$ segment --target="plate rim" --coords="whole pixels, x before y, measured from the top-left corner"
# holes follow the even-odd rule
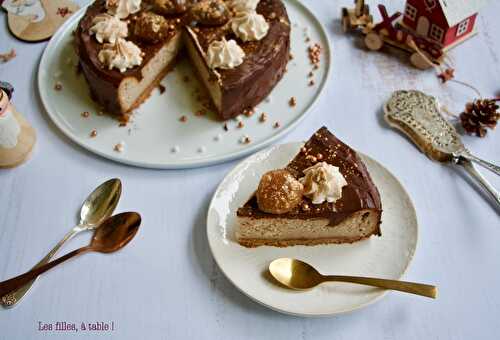
[[[320,318],[346,314],[365,308],[377,302],[384,297],[391,291],[389,290],[381,290],[380,293],[371,300],[353,307],[329,313],[297,313],[275,307],[261,301],[248,293],[238,286],[226,272],[219,262],[219,260],[214,251],[214,245],[210,236],[209,225],[210,212],[212,211],[216,197],[226,179],[234,174],[244,164],[248,162],[251,158],[263,153],[268,152],[273,148],[277,149],[282,147],[293,146],[299,147],[305,142],[290,142],[288,143],[280,144],[269,147],[251,155],[238,162],[224,177],[220,182],[213,194],[207,211],[206,224],[206,235],[212,257],[220,270],[231,283],[238,290],[253,301],[274,311],[287,315],[310,318]],[[357,154],[367,158],[376,163],[386,171],[391,174],[397,184],[401,187],[408,198],[411,206],[411,214],[415,220],[415,246],[409,257],[404,269],[396,280],[401,280],[407,272],[413,260],[418,249],[419,233],[419,225],[415,205],[413,200],[399,179],[383,165],[373,158],[361,152],[355,150]]]
[[[64,127],[63,123],[57,115],[52,112],[49,98],[50,96],[45,88],[42,77],[43,69],[46,69],[50,61],[49,55],[49,51],[53,50],[66,31],[70,29],[74,22],[80,20],[90,3],[82,7],[67,20],[57,31],[52,37],[45,48],[41,58],[37,72],[37,79],[38,91],[44,110],[50,119],[63,134],[73,142],[85,150],[104,158],[114,162],[141,168],[156,169],[188,169],[205,167],[213,165],[226,163],[252,154],[267,147],[295,129],[310,113],[317,104],[331,77],[333,59],[331,43],[325,27],[312,11],[304,4],[298,0],[281,0],[285,2],[291,2],[307,15],[312,18],[317,26],[320,36],[328,44],[322,48],[325,52],[326,67],[324,80],[320,85],[310,104],[305,108],[303,113],[294,120],[287,126],[274,135],[246,148],[226,154],[218,155],[203,159],[178,161],[167,163],[144,162],[132,160],[120,157],[111,153],[102,152],[97,148],[87,143],[77,136],[69,129]]]

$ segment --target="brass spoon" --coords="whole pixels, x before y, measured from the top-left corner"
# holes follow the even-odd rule
[[[102,221],[111,216],[117,205],[121,195],[122,188],[121,181],[116,178],[107,181],[103,183],[92,192],[86,199],[81,207],[79,224],[69,231],[59,243],[39,262],[32,268],[36,268],[49,262],[64,244],[76,235],[81,232],[89,230],[94,230]],[[4,307],[9,308],[15,306],[23,298],[33,285],[37,278],[36,276],[33,280],[10,294],[2,297],[0,302]]]
[[[347,282],[359,284],[400,291],[432,298],[436,298],[437,294],[437,287],[430,285],[408,282],[375,278],[348,276],[324,275],[320,274],[317,270],[308,264],[299,260],[288,258],[280,258],[270,263],[269,267],[269,271],[274,278],[280,283],[289,288],[297,290],[305,290],[313,288],[322,283],[330,281],[343,282]]]
[[[126,212],[110,217],[103,222],[95,232],[89,246],[83,247],[75,250],[55,260],[14,278],[0,282],[0,295],[4,295],[20,287],[45,272],[67,260],[75,256],[89,252],[112,253],[122,248],[129,243],[136,234],[141,223],[141,218],[139,214],[134,212]]]

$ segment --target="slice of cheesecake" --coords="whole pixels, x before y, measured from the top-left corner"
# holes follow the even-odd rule
[[[382,208],[379,193],[368,172],[366,167],[355,151],[331,134],[325,126],[314,134],[285,169],[271,172],[264,175],[255,194],[236,212],[239,224],[235,237],[242,246],[253,247],[264,245],[283,247],[295,245],[312,245],[334,243],[350,243],[376,235],[381,235],[380,227]]]
[[[234,69],[211,69],[207,63],[207,51],[211,43],[223,38],[236,39],[230,25],[212,27],[208,26],[186,27],[186,45],[189,57],[200,79],[210,95],[213,106],[224,120],[232,118],[254,107],[267,97],[286,72],[286,67],[290,57],[290,23],[285,6],[282,1],[272,0],[260,0],[256,12],[264,17],[269,27],[268,32],[262,40],[244,42],[238,39],[238,44],[246,54],[243,63]]]

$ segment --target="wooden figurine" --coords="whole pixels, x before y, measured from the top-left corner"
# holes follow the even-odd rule
[[[13,91],[13,87],[9,84],[4,82],[0,82],[0,168],[5,168],[14,167],[25,161],[30,155],[36,140],[36,132],[23,117],[14,107],[10,101]]]
[[[12,34],[19,39],[32,42],[45,40],[51,37],[64,22],[75,12],[80,8],[70,0],[0,0],[1,5],[7,12],[7,16],[8,26]]]
[[[355,9],[342,8],[342,24],[344,31],[355,30],[361,31],[365,35],[364,42],[369,50],[379,50],[386,44],[410,53],[410,62],[419,69],[426,69],[432,67],[437,67],[443,63],[445,51],[463,41],[475,33],[474,26],[478,10],[487,0],[464,1],[426,0],[407,0],[404,16],[400,11],[388,16],[385,6],[379,4],[378,8],[382,17],[382,21],[374,24],[367,5],[365,5],[364,0],[354,0]]]
[[[451,1],[441,0],[407,0],[403,19],[401,24],[413,31],[419,36],[429,39],[441,45],[444,51],[453,47],[474,35],[476,33],[475,26],[477,16],[479,9],[485,5],[488,0]]]

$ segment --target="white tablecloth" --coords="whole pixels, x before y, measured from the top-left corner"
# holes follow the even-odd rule
[[[155,171],[124,166],[93,155],[68,140],[50,121],[41,104],[37,89],[37,67],[46,43],[24,43],[13,38],[8,32],[5,14],[0,15],[0,53],[15,47],[18,57],[0,66],[0,79],[11,82],[15,86],[14,103],[38,131],[38,142],[31,159],[21,167],[0,171],[0,279],[7,279],[29,269],[74,225],[81,202],[97,184],[110,177],[121,177],[124,187],[118,211],[136,210],[143,215],[143,224],[137,237],[126,249],[114,255],[89,254],[57,268],[39,280],[30,295],[15,309],[0,312],[0,339],[60,338],[104,336],[119,339],[297,339],[498,339],[500,335],[500,226],[499,212],[484,193],[460,169],[431,162],[399,134],[388,128],[381,117],[383,104],[393,90],[416,88],[435,95],[454,112],[459,112],[474,95],[470,90],[452,83],[441,85],[432,71],[422,72],[409,67],[407,59],[386,53],[366,52],[360,45],[360,38],[342,34],[339,22],[340,5],[352,5],[351,1],[304,1],[325,25],[333,47],[333,71],[327,87],[314,109],[298,128],[283,138],[282,142],[304,140],[321,125],[326,125],[347,143],[380,161],[398,177],[411,195],[417,209],[420,231],[416,255],[405,279],[439,285],[439,298],[434,300],[393,292],[369,308],[333,318],[309,319],[286,316],[269,310],[250,300],[229,283],[214,263],[207,244],[205,220],[209,201],[216,185],[237,162],[186,171]],[[500,92],[500,23],[498,19],[500,3],[492,1],[478,18],[479,35],[451,51],[457,78],[474,84],[487,97]],[[465,142],[474,153],[500,164],[500,130],[483,139],[466,137]],[[39,322],[50,324],[58,321],[78,324],[96,322],[114,323],[114,331],[78,332],[39,331]],[[90,236],[85,234],[64,248],[63,252],[84,244]],[[403,10],[403,1],[390,1],[389,11]],[[500,180],[489,173],[483,172],[499,189]]]

